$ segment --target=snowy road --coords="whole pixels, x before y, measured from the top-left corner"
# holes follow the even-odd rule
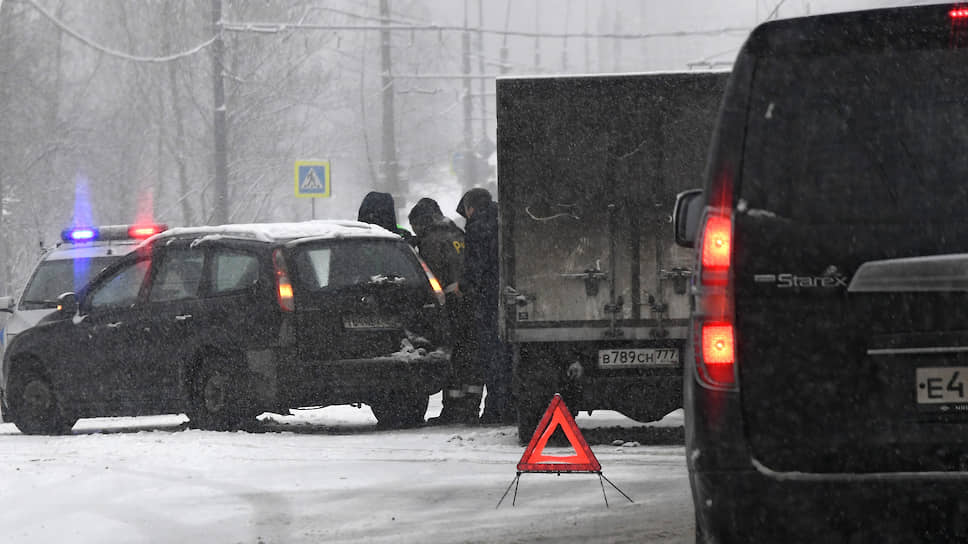
[[[523,474],[514,507],[509,496],[498,510],[494,507],[512,479],[524,448],[517,444],[514,427],[432,427],[394,431],[377,430],[369,409],[339,406],[264,421],[263,432],[218,433],[184,429],[184,419],[178,416],[80,421],[71,437],[27,437],[10,424],[0,424],[0,541],[7,543],[268,543],[367,542],[693,542],[693,516],[682,446],[593,445],[606,477],[636,501],[632,505],[606,484],[609,506],[605,505],[596,475]],[[578,417],[583,428],[614,424],[607,414]],[[547,453],[566,455],[571,450],[550,448]],[[431,412],[439,411],[439,400],[431,405]]]

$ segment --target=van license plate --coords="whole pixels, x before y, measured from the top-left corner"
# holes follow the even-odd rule
[[[615,349],[598,351],[598,367],[605,368],[647,367],[658,366],[676,366],[679,361],[679,350],[675,348],[636,348],[634,349]]]
[[[918,404],[934,405],[949,404],[961,404],[968,403],[968,367],[924,367],[916,369],[916,392]]]

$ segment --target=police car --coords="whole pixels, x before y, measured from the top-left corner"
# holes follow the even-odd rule
[[[132,225],[81,226],[64,229],[61,234],[61,241],[53,248],[46,250],[31,273],[18,301],[10,296],[0,297],[0,311],[12,314],[6,323],[0,335],[0,343],[4,348],[20,332],[35,325],[45,316],[56,310],[58,296],[66,292],[75,292],[84,285],[99,271],[134,249],[139,242],[168,228],[164,225],[156,224]]]

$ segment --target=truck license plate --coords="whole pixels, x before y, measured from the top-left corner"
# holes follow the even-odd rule
[[[636,348],[634,349],[611,349],[598,351],[598,367],[605,368],[643,367],[658,366],[673,366],[679,363],[679,350],[675,348]]]
[[[968,403],[968,367],[922,367],[916,369],[916,389],[917,401],[919,405],[934,405],[963,404]],[[943,410],[952,409],[952,407],[939,408]]]

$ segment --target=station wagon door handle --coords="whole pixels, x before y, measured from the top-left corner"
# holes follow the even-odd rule
[[[175,320],[180,321],[185,321],[193,317],[192,316],[191,314],[183,314],[181,315],[177,315],[175,316]]]

